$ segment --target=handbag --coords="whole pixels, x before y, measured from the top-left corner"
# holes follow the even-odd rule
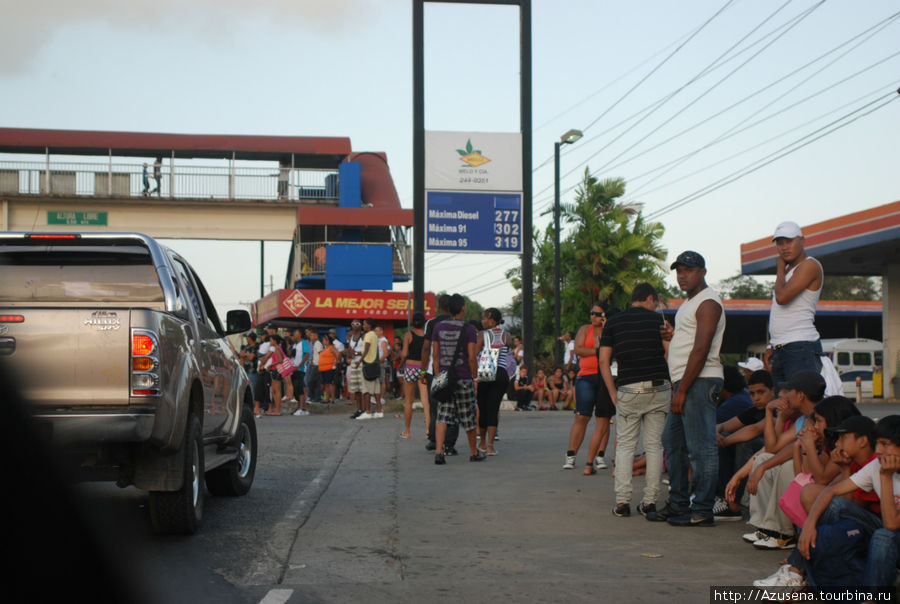
[[[466,326],[464,323],[461,328],[459,338],[449,368],[441,371],[433,378],[430,391],[430,397],[439,402],[446,402],[450,401],[456,386],[455,366],[461,350],[466,330]]]
[[[282,377],[286,377],[292,374],[295,368],[291,360],[281,352],[280,348],[276,347],[276,351],[281,358],[280,362],[276,360],[274,368]]]
[[[779,500],[779,505],[781,509],[790,520],[796,525],[801,527],[805,524],[807,517],[807,513],[804,509],[800,499],[800,492],[803,486],[809,483],[813,482],[812,474],[807,472],[798,474],[795,477]]]
[[[368,381],[375,381],[379,379],[381,374],[380,371],[380,365],[377,361],[372,363],[364,362],[362,364],[362,370],[364,379]]]
[[[500,349],[492,347],[486,335],[484,341],[484,345],[479,355],[477,365],[477,375],[476,379],[480,382],[492,382],[496,380],[498,365],[498,361]]]

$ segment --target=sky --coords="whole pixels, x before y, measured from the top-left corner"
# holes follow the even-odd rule
[[[777,222],[789,219],[805,225],[900,199],[898,132],[900,123],[900,4],[893,0],[716,0],[617,2],[605,0],[532,0],[534,211],[536,228],[544,229],[551,215],[554,142],[571,127],[584,130],[585,138],[563,148],[561,159],[563,202],[571,202],[586,168],[600,178],[625,178],[627,201],[642,202],[645,216],[663,223],[669,262],[686,248],[705,255],[711,284],[740,271],[740,244],[771,235]],[[412,208],[412,4],[410,0],[157,0],[1,1],[0,127],[190,133],[350,137],[354,151],[385,151],[402,205]],[[519,128],[518,7],[427,3],[425,7],[425,129],[515,133]],[[195,266],[221,310],[240,307],[259,297],[259,242],[168,242]],[[503,275],[520,261],[513,255],[427,254],[425,290],[460,291],[486,306],[506,306],[515,293]],[[269,241],[265,248],[265,283],[283,286],[289,243]]]

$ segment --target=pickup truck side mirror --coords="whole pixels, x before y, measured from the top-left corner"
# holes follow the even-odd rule
[[[231,334],[249,331],[252,325],[250,314],[245,310],[231,310],[227,312],[226,319],[226,333]]]

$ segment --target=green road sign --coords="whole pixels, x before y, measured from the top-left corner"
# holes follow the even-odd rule
[[[58,211],[48,210],[47,225],[91,226],[107,226],[107,212],[64,211]]]

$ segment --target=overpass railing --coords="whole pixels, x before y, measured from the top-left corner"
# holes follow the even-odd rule
[[[168,160],[164,162],[157,182],[152,164],[135,163],[49,161],[9,161],[0,159],[0,195],[119,197],[154,197],[174,199],[280,200],[308,201],[321,203],[338,202],[338,171],[326,169],[303,169],[284,167],[179,165]]]

